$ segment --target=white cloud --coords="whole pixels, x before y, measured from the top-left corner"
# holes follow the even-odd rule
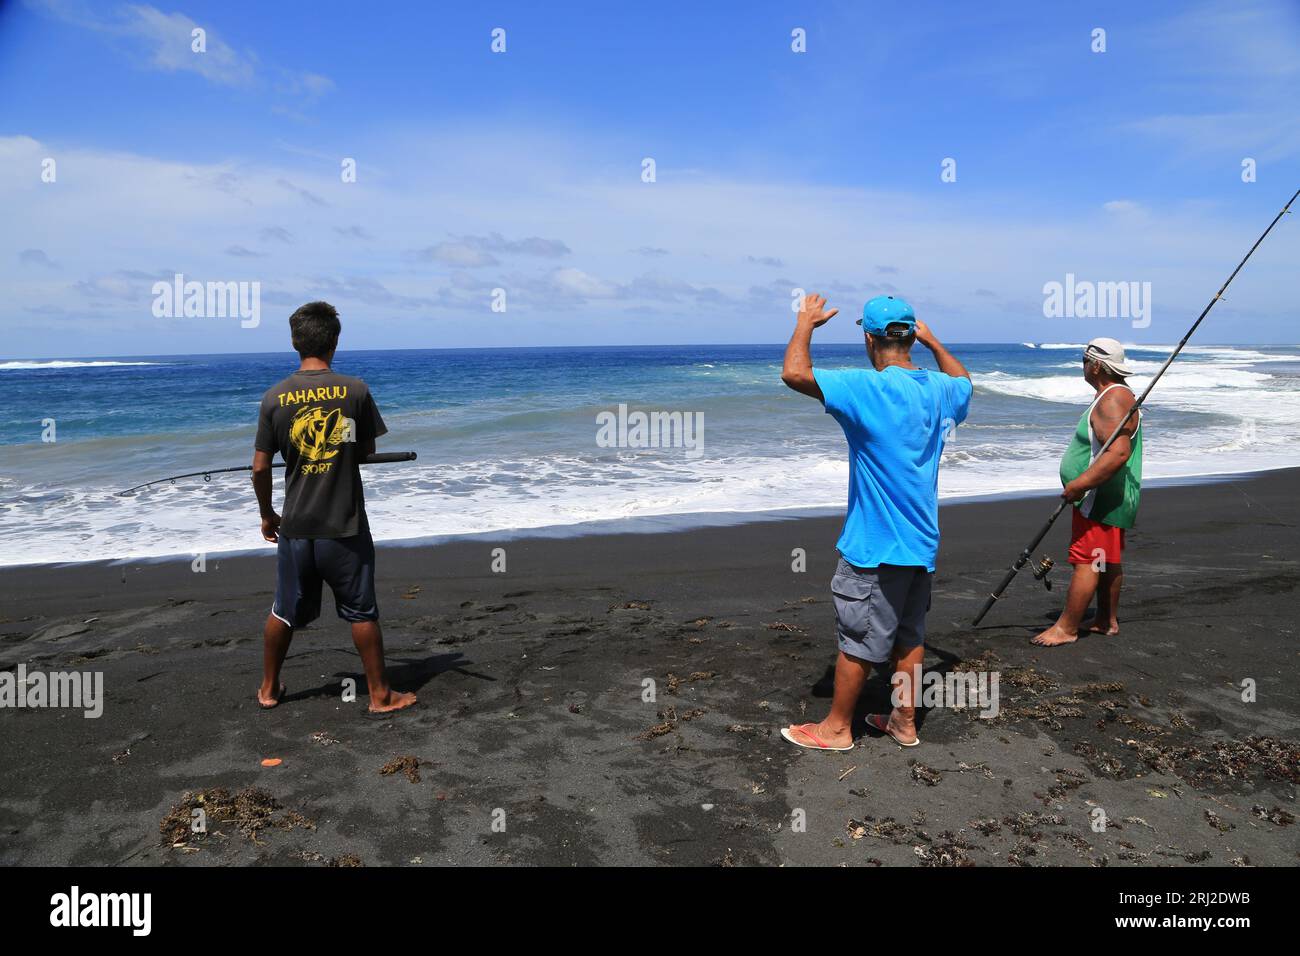
[[[582,299],[612,299],[619,295],[619,287],[615,283],[595,277],[577,268],[567,267],[556,269],[549,277],[551,282],[560,293]]]
[[[259,85],[263,71],[255,53],[250,50],[238,51],[222,39],[217,23],[211,20],[196,20],[180,12],[164,12],[151,5],[131,3],[112,6],[88,3],[81,0],[39,0],[40,5],[57,18],[67,23],[120,39],[134,46],[144,59],[136,61],[159,71],[193,73],[214,84],[236,88],[252,89]],[[297,72],[279,67],[272,70],[272,84],[277,92],[292,99],[312,102],[332,91],[336,84],[328,77],[312,71]],[[194,50],[196,30],[203,30],[203,50]]]
[[[820,340],[855,341],[851,318],[865,296],[897,288],[950,340],[1067,340],[1065,328],[1041,328],[1041,285],[1071,272],[1084,279],[1153,281],[1157,308],[1151,336],[1171,340],[1261,228],[1254,215],[1205,205],[1142,202],[1149,215],[1132,215],[1133,198],[1045,215],[1039,204],[1013,195],[988,199],[697,176],[647,186],[632,175],[575,162],[552,133],[512,131],[512,161],[489,133],[436,131],[437,151],[403,142],[372,145],[392,165],[385,176],[344,185],[330,166],[292,155],[277,165],[229,159],[197,164],[41,143],[29,137],[0,137],[0,204],[17,247],[0,262],[0,282],[15,313],[44,311],[51,319],[6,341],[7,353],[57,354],[74,338],[83,352],[106,354],[273,349],[283,347],[283,322],[268,321],[250,332],[177,323],[158,329],[147,312],[151,282],[176,270],[198,280],[258,280],[266,303],[284,307],[315,297],[336,297],[348,311],[348,329],[371,346],[781,340],[787,336],[793,287],[829,291],[841,312]],[[1291,316],[1284,278],[1300,249],[1300,233],[1280,227],[1234,287],[1233,305],[1247,314]],[[759,249],[785,263],[782,276],[757,286],[745,249]],[[19,260],[20,249],[44,249],[62,268],[41,270]],[[40,159],[54,155],[61,165],[57,184],[40,182]],[[511,322],[490,311],[490,292],[507,289]],[[338,231],[356,228],[377,237],[368,243],[340,242]],[[450,238],[429,246],[430,224],[456,224]],[[644,249],[674,251],[648,272]],[[870,222],[891,222],[888,233],[861,227]],[[266,252],[261,258],[227,253],[231,249]],[[997,289],[997,303],[971,289]],[[147,329],[131,340],[123,330]]]
[[[194,72],[215,83],[234,86],[248,86],[253,82],[256,71],[255,61],[250,55],[238,53],[221,39],[210,25],[201,24],[180,13],[165,13],[148,5],[130,5],[125,8],[125,17],[121,23],[120,31],[140,39],[149,49],[153,66],[166,72],[187,71]],[[206,51],[197,53],[192,49],[195,29],[204,30]]]
[[[488,252],[463,242],[444,241],[417,251],[417,258],[427,261],[467,268],[478,268],[498,264],[498,260]]]

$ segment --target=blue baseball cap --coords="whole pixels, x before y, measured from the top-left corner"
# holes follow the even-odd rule
[[[915,328],[916,320],[912,307],[903,299],[890,295],[883,295],[872,298],[864,304],[862,318],[856,323],[863,327],[864,331],[876,335],[886,335],[888,326],[892,324],[903,324],[907,326],[907,334]]]

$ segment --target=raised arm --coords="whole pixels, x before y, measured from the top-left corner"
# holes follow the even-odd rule
[[[949,376],[970,378],[969,373],[961,362],[949,353],[926,324],[918,320],[915,327],[917,341],[923,345],[931,351],[941,372]]]
[[[813,330],[824,324],[837,313],[838,309],[823,310],[827,299],[816,294],[805,296],[796,320],[795,328],[785,353],[781,379],[788,387],[824,402],[824,396],[814,377],[810,353],[810,347]]]

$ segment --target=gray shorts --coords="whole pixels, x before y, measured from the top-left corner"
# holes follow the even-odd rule
[[[878,664],[890,661],[896,649],[904,652],[924,643],[926,613],[930,608],[932,575],[926,568],[882,565],[876,568],[858,568],[840,557],[831,585],[836,616],[839,649],[849,656]]]

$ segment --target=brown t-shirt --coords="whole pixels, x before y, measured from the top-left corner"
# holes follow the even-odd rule
[[[286,464],[285,495],[280,533],[291,538],[344,538],[368,531],[359,466],[363,449],[388,431],[364,381],[324,369],[299,370],[267,391],[262,399],[255,448],[269,454],[279,453]]]

